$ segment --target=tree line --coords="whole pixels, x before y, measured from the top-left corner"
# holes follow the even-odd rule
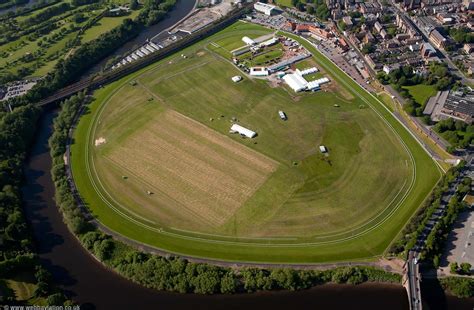
[[[474,296],[474,279],[470,278],[458,277],[448,277],[444,278],[440,278],[439,281],[444,290],[446,290],[456,296],[460,298],[469,298]]]
[[[33,16],[26,19],[20,24],[23,26],[29,26],[33,25],[38,24],[49,19],[54,16],[59,15],[67,11],[72,9],[71,5],[68,3],[63,2],[53,6],[49,7]]]
[[[446,140],[451,144],[447,149],[448,152],[453,153],[456,151],[456,148],[460,148],[464,149],[470,146],[470,144],[474,142],[474,125],[469,125],[462,121],[450,118],[442,120],[436,123],[433,129],[438,133]]]
[[[451,168],[440,180],[422,205],[404,228],[399,239],[391,245],[389,252],[395,255],[399,255],[406,257],[408,251],[414,247],[418,238],[422,233],[426,226],[426,224],[432,215],[441,204],[442,196],[448,191],[451,184],[459,177],[460,173],[465,167],[465,162],[461,162],[458,166]],[[469,177],[463,181],[463,185],[459,187],[457,195],[461,195],[469,190],[470,182]],[[439,263],[440,253],[435,253],[432,251],[425,253],[425,257],[435,261],[435,263]],[[451,212],[446,212],[446,217],[452,218],[456,208],[451,208]],[[433,249],[435,240],[431,240],[429,246]],[[459,204],[456,201],[456,206]]]
[[[34,137],[36,123],[40,115],[40,110],[32,105],[24,105],[15,109],[10,113],[0,112],[0,244],[0,278],[7,279],[22,271],[35,274],[37,288],[33,294],[38,298],[43,298],[47,301],[60,301],[62,305],[66,300],[62,292],[55,287],[49,272],[43,268],[34,252],[34,247],[26,220],[23,214],[21,194],[22,170],[28,149]],[[0,302],[14,302],[16,297],[10,293],[0,297]]]

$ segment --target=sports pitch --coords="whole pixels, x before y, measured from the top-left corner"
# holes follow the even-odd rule
[[[97,91],[89,113],[82,117],[75,132],[75,142],[72,148],[72,168],[77,187],[92,213],[106,226],[124,236],[175,253],[226,260],[301,263],[373,259],[384,252],[428,194],[440,176],[439,169],[415,140],[376,99],[364,91],[306,42],[301,41],[315,57],[304,62],[313,63],[332,81],[317,93],[295,94],[287,87],[272,87],[267,81],[245,77],[240,83],[233,83],[230,78],[235,75],[243,75],[229,60],[229,51],[239,47],[241,36],[257,37],[271,32],[263,27],[238,22],[213,36],[138,72]],[[228,131],[232,120],[257,132],[257,139],[244,139]],[[289,116],[287,121],[279,120],[278,110],[283,110]],[[319,145],[324,145],[330,150],[327,155],[319,153]]]

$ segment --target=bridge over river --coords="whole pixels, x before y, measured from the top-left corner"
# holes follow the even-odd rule
[[[407,259],[404,265],[403,284],[407,292],[409,303],[409,310],[422,310],[421,288],[420,284],[421,280],[421,275],[419,271],[419,265],[417,259],[417,253],[413,251],[410,251]]]

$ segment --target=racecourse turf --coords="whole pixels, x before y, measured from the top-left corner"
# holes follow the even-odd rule
[[[295,95],[287,87],[272,87],[265,81],[245,77],[241,83],[232,83],[230,77],[241,73],[224,56],[219,47],[240,46],[234,43],[244,35],[255,37],[266,33],[260,26],[239,22],[219,33],[157,63],[97,91],[89,113],[82,117],[75,133],[75,143],[72,147],[72,165],[75,180],[82,196],[97,219],[113,230],[132,239],[173,252],[194,256],[233,260],[298,263],[369,259],[382,254],[427,195],[440,176],[435,164],[412,137],[375,98],[368,94],[306,42],[307,47],[315,56],[316,66],[332,81],[321,92]],[[232,119],[258,132],[256,139],[244,139],[228,133]],[[285,123],[278,118],[277,110],[284,110],[290,118]],[[319,145],[326,145],[330,151],[327,157],[319,152]],[[102,137],[106,143],[95,145]]]

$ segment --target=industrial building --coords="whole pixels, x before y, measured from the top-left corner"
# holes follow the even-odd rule
[[[231,127],[230,131],[233,133],[238,133],[242,136],[248,137],[249,138],[253,138],[257,136],[257,133],[244,127],[237,124],[233,124]]]
[[[449,118],[463,121],[468,124],[472,124],[474,117],[474,95],[471,91],[467,94],[447,91],[439,91],[437,94],[429,99],[422,114],[430,116],[431,120],[438,121]]]
[[[268,4],[266,3],[258,2],[254,4],[254,9],[258,12],[262,13],[269,16],[276,14],[276,6]]]

